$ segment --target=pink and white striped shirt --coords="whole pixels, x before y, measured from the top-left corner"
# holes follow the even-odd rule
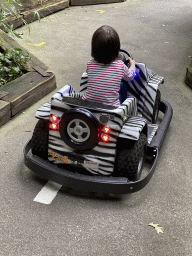
[[[86,99],[104,103],[106,104],[115,105],[120,105],[119,98],[120,83],[122,79],[123,78],[128,80],[133,79],[133,78],[135,71],[135,67],[131,67],[129,68],[125,65],[123,61],[117,59],[109,64],[103,64],[98,62],[93,59],[92,59],[88,62],[87,66],[88,80],[88,86],[86,92],[81,98]]]

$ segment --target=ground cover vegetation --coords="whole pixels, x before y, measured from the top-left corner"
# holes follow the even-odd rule
[[[29,53],[25,54],[24,54],[22,49],[18,48],[13,48],[10,50],[4,48],[3,39],[0,38],[0,87],[4,84],[9,82],[21,76],[28,71],[27,70],[26,64],[30,59]],[[30,33],[30,28],[28,24],[23,17],[21,13],[21,11],[24,6],[24,2],[21,1],[23,0],[7,0],[7,4],[6,5],[0,4],[0,25],[5,29],[3,30],[7,32],[8,33],[13,37],[22,38],[15,30],[13,25],[12,22],[13,17],[16,19],[21,20],[23,25],[25,25]],[[34,12],[34,15],[37,15],[40,22],[40,16],[38,12]]]
[[[2,50],[4,49],[0,48],[0,87],[4,84],[9,82],[21,76],[25,73],[27,72],[26,65],[26,64],[30,59],[29,53],[25,54],[23,54],[23,50],[19,48],[13,48],[9,51],[8,49]]]

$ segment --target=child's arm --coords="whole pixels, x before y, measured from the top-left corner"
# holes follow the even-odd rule
[[[128,68],[125,64],[124,67],[124,77],[122,77],[128,80],[132,80],[134,78],[135,70],[135,61],[133,59],[129,58],[129,66]]]
[[[130,68],[131,66],[135,67],[135,61],[129,57],[129,64]]]

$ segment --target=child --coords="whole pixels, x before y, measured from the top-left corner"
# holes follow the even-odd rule
[[[121,102],[119,97],[120,85],[122,78],[129,80],[133,79],[135,71],[135,61],[129,58],[129,68],[119,59],[120,41],[119,37],[116,31],[112,27],[106,26],[102,26],[95,31],[92,38],[92,50],[91,54],[93,58],[89,61],[87,65],[88,81],[88,86],[86,92],[81,98],[118,106]]]

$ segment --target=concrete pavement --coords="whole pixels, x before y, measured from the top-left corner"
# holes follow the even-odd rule
[[[0,129],[1,186],[1,255],[41,255],[90,256],[95,255],[138,256],[142,255],[149,256],[159,255],[164,256],[180,255],[187,256],[192,255],[191,226],[192,208],[191,188],[192,180],[191,170],[192,162],[191,133],[192,121],[191,117],[192,95],[191,89],[184,84],[185,71],[192,48],[191,41],[191,14],[192,2],[185,0],[170,0],[156,1],[131,0],[123,3],[80,7],[71,7],[32,24],[30,36],[24,27],[16,30],[23,34],[23,40],[19,42],[33,54],[46,63],[55,72],[58,89],[66,84],[72,84],[78,90],[81,74],[86,68],[86,64],[90,57],[90,43],[93,32],[100,26],[104,24],[113,26],[120,35],[122,47],[130,51],[136,61],[146,63],[148,67],[160,75],[165,76],[165,82],[160,88],[163,99],[168,101],[173,107],[174,115],[168,132],[160,153],[155,173],[149,184],[142,190],[134,194],[124,196],[114,199],[97,198],[87,195],[82,196],[79,192],[69,191],[63,188],[59,192],[57,196],[49,206],[32,201],[46,182],[36,176],[24,166],[22,150],[27,140],[31,137],[36,121],[34,117],[37,108],[44,103],[49,101],[53,92],[12,120]],[[151,227],[147,225],[151,222],[157,223],[164,228],[164,233],[159,234]],[[45,42],[41,47],[35,45]]]

